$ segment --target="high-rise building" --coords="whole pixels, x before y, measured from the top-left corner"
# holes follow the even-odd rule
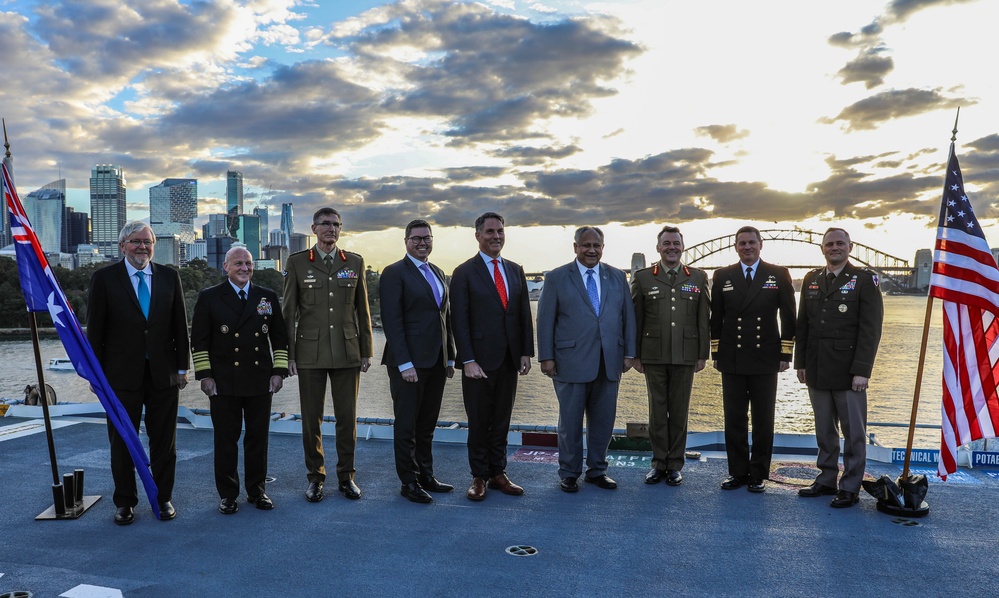
[[[253,208],[253,215],[259,218],[260,227],[259,232],[262,242],[268,239],[269,231],[269,224],[268,209],[266,205],[264,205]]]
[[[300,233],[293,233],[289,247],[289,254],[296,253],[308,249],[311,245],[309,242],[311,236]]]
[[[196,237],[194,230],[194,220],[198,213],[198,194],[197,179],[180,179],[170,178],[149,189],[150,205],[150,224],[156,237],[163,236],[177,235],[182,243],[193,243]]]
[[[208,221],[202,228],[202,235],[205,239],[224,235],[228,235],[227,214],[210,214],[208,217]]]
[[[227,212],[229,215],[234,216],[243,214],[243,202],[244,198],[243,189],[243,173],[236,171],[227,171],[227,184],[226,188]]]
[[[207,251],[207,261],[209,266],[221,271],[224,261],[225,255],[232,246],[234,241],[231,237],[225,236],[219,236],[206,239]]]
[[[261,242],[259,217],[247,214],[238,215],[239,222],[238,233],[236,237],[238,241],[245,245],[254,260],[259,259],[261,252]]]
[[[76,212],[73,207],[67,206],[65,209],[64,217],[66,224],[65,229],[67,233],[63,239],[63,251],[67,253],[77,253],[80,245],[90,245],[90,224],[89,215],[84,212]]]
[[[289,243],[286,245],[290,250],[290,243],[294,232],[293,213],[293,204],[289,203],[283,203],[281,207],[281,212],[280,229],[285,233],[284,236],[285,243]]]
[[[92,170],[90,181],[90,214],[92,230],[91,241],[97,248],[100,254],[112,258],[120,258],[121,254],[118,244],[118,236],[126,221],[126,182],[121,166],[107,165],[96,165]]]
[[[65,179],[60,179],[30,193],[24,198],[23,205],[26,214],[35,231],[44,252],[48,253],[60,253],[63,248],[63,237],[65,230]]]

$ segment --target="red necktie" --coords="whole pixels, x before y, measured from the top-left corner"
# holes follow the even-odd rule
[[[504,310],[506,310],[508,306],[508,300],[507,293],[504,281],[498,266],[498,260],[494,259],[492,260],[493,268],[493,273],[494,281],[500,297]]]

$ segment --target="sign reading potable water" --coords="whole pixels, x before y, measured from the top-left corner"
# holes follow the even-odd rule
[[[910,464],[937,464],[939,460],[939,450],[929,449],[912,449],[910,455]],[[903,448],[892,449],[892,464],[904,464],[906,450]]]
[[[999,452],[972,451],[972,467],[984,469],[999,469]]]

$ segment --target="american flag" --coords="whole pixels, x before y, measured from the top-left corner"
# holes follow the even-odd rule
[[[158,491],[149,469],[149,462],[143,447],[126,411],[110,386],[86,336],[51,268],[20,201],[6,159],[2,163],[2,191],[9,215],[21,287],[29,312],[45,312],[49,313],[65,349],[79,376],[90,382],[92,391],[96,394],[107,414],[109,420],[123,438],[141,479],[154,513],[158,516]]]
[[[952,143],[937,232],[930,295],[943,300],[944,322],[943,330],[944,348],[941,449],[937,473],[943,478],[957,470],[957,447],[978,439],[995,437],[999,422],[999,318],[999,269],[966,194],[958,160]]]

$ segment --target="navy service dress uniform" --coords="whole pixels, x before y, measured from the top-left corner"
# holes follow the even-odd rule
[[[740,263],[718,269],[714,273],[711,292],[711,353],[722,376],[726,447],[730,475],[743,483],[768,479],[772,459],[777,378],[781,362],[791,362],[794,343],[796,319],[792,280],[788,269],[760,260],[751,284],[747,283]],[[748,432],[750,406],[752,413],[753,442],[751,455]]]
[[[837,488],[838,462],[840,454],[839,429],[843,434],[843,474],[838,483],[839,490],[858,494],[863,479],[866,462],[866,443],[867,399],[866,390],[856,391],[852,389],[853,375],[870,379],[881,336],[883,319],[883,301],[876,274],[847,262],[840,274],[830,281],[825,267],[811,271],[803,278],[797,324],[797,333],[794,367],[804,370],[814,413],[818,448],[817,466],[821,471],[815,482],[829,488]]]
[[[215,382],[217,394],[209,398],[214,429],[215,468],[216,487],[221,497],[235,500],[239,495],[238,458],[238,441],[245,420],[244,454],[245,486],[248,496],[252,499],[264,493],[267,467],[268,434],[271,410],[272,393],[268,392],[271,376],[288,376],[288,338],[277,295],[272,290],[250,283],[246,301],[240,299],[231,283],[227,279],[220,284],[204,290],[199,294],[192,319],[191,339],[196,379],[212,378]]]
[[[663,471],[682,469],[684,463],[689,405],[695,367],[699,360],[707,360],[709,356],[709,292],[707,274],[702,270],[681,264],[672,272],[658,262],[651,267],[640,270],[633,275],[631,290],[639,338],[636,353],[644,368],[649,400],[649,431],[653,452],[653,468]]]

